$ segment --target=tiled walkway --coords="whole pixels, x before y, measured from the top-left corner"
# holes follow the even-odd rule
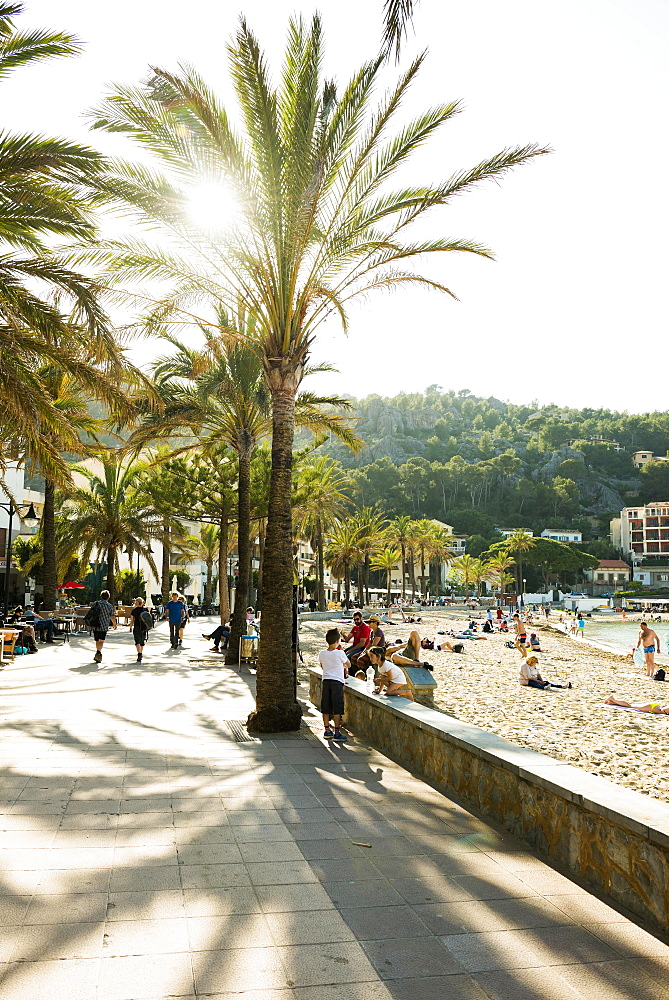
[[[282,739],[237,744],[224,722],[245,717],[252,703],[247,684],[220,662],[189,662],[190,651],[169,652],[165,635],[153,633],[145,664],[135,665],[130,635],[118,633],[107,645],[104,670],[93,667],[89,640],[19,659],[0,673],[0,995],[3,1000],[154,1000],[207,996],[223,1000],[577,1000],[659,1000],[669,995],[669,948],[544,864],[511,837],[502,836],[374,750],[353,741],[338,748],[310,739]],[[207,646],[192,634],[188,643],[198,653]]]

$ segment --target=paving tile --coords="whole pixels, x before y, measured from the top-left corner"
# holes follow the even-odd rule
[[[308,840],[341,839],[345,838],[347,834],[340,824],[333,822],[327,825],[302,823],[296,824],[286,824],[286,827],[297,842]]]
[[[294,840],[294,836],[283,824],[267,826],[260,824],[258,825],[245,825],[232,828],[236,842],[240,844],[245,843],[255,843],[288,842]]]
[[[96,829],[105,830],[116,829],[118,824],[119,818],[117,814],[99,813],[93,813],[89,814],[81,813],[64,815],[60,824],[60,830],[92,830]]]
[[[406,878],[389,879],[389,884],[399,893],[403,900],[411,904],[422,904],[438,902],[447,902],[471,899],[472,895],[469,889],[447,876],[436,876],[428,879]]]
[[[277,949],[286,970],[287,984],[293,986],[333,985],[339,983],[369,981],[375,979],[374,970],[362,947],[354,942],[328,943],[296,945]]]
[[[124,892],[142,890],[159,890],[177,889],[181,887],[180,870],[176,864],[172,864],[160,866],[152,866],[144,868],[138,863],[130,869],[124,868],[115,869],[111,874],[110,892]]]
[[[5,1000],[75,1000],[96,1000],[98,976],[101,962],[100,958],[28,962],[21,962],[7,965],[0,984],[0,996]]]
[[[0,896],[0,927],[9,926],[17,927],[23,923],[29,907],[33,898],[31,895],[17,896],[19,895],[8,895],[6,896]]]
[[[422,855],[414,857],[405,857],[400,861],[395,857],[379,857],[375,859],[375,866],[388,878],[398,877],[429,879],[447,874],[439,866],[434,857]]]
[[[178,870],[181,876],[181,885],[185,889],[232,887],[246,887],[252,885],[245,864],[207,864],[181,865]]]
[[[661,957],[636,959],[631,963],[634,967],[643,971],[646,975],[651,977],[659,982],[669,989],[669,960]]]
[[[351,882],[343,881],[321,883],[336,907],[341,908],[400,905],[406,901],[388,881],[382,879]]]
[[[372,879],[384,879],[384,875],[372,861],[364,857],[349,857],[345,859],[311,860],[310,865],[318,880],[323,882],[336,881],[362,881]]]
[[[565,894],[570,895],[582,893],[588,895],[586,891],[566,877],[555,871],[542,871],[527,870],[518,873],[518,877],[527,885],[543,896]]]
[[[667,1000],[667,983],[659,981],[640,972],[636,962],[614,961],[615,962],[585,964],[579,963],[562,966],[557,970],[562,978],[585,1000],[642,1000]]]
[[[492,900],[501,899],[536,897],[539,893],[524,881],[509,873],[499,875],[495,877],[459,876],[452,878],[455,882],[468,892],[472,898]]]
[[[111,892],[108,897],[107,908],[107,920],[112,922],[121,921],[138,921],[154,919],[177,918],[185,916],[184,903],[181,889],[156,891],[144,890],[121,892]]]
[[[615,922],[627,923],[627,918],[620,914],[612,907],[595,897],[581,892],[573,895],[559,895],[543,897],[576,922],[589,925],[596,922],[610,923]]]
[[[253,885],[276,885],[281,884],[292,885],[306,883],[312,883],[318,881],[309,863],[304,860],[300,861],[284,861],[277,863],[271,862],[247,863],[246,868]]]
[[[451,1000],[489,1000],[489,997],[473,979],[467,975],[459,974],[434,977],[395,979],[386,982],[392,1000]]]
[[[642,928],[629,922],[623,923],[619,922],[603,923],[598,922],[589,924],[589,930],[614,950],[621,956],[631,959],[642,959],[656,957],[669,959],[669,946]]]
[[[477,974],[473,976],[474,981],[481,986],[489,1000],[586,1000],[583,993],[573,988],[562,975],[564,969],[548,969],[544,968],[518,969],[510,971],[499,971]],[[588,1000],[612,1000],[605,991],[591,996]],[[629,1000],[633,1000],[632,996],[628,994]]]
[[[336,988],[336,1000],[393,1000],[393,995],[386,984],[378,980],[366,982],[338,984]],[[322,986],[294,988],[291,992],[291,1000],[324,1000],[324,992]],[[278,994],[273,1000],[284,1000]],[[232,1000],[232,998],[225,998],[225,1000]]]
[[[267,989],[282,989],[288,986],[287,977],[277,950],[272,947],[259,948],[235,949],[220,951],[201,951],[193,953],[193,965],[197,994],[223,993],[227,991],[238,991],[241,983],[249,991]]]
[[[127,847],[156,847],[160,846],[169,847],[175,845],[175,829],[172,825],[164,827],[148,828],[149,827],[129,828],[125,827],[116,830],[115,848]]]
[[[573,963],[575,959],[582,963],[588,963],[614,961],[621,957],[619,952],[615,951],[599,937],[580,926],[570,925],[571,926],[545,927],[534,929],[523,929],[515,932],[518,938],[526,943],[527,948],[538,956],[542,965],[556,966]],[[611,927],[620,928],[620,924],[615,924]],[[669,949],[665,948],[665,954],[669,954]]]
[[[463,973],[463,967],[437,938],[431,936],[402,939],[365,941],[362,945],[379,975],[383,979],[420,978],[434,976],[448,976],[455,973]]]
[[[316,803],[313,807],[299,808],[293,807],[277,806],[277,810],[283,822],[290,824],[296,824],[305,823],[309,824],[318,823],[330,823],[335,817],[331,816],[330,811]]]
[[[224,844],[232,844],[236,842],[234,831],[229,825],[223,826],[197,826],[175,827],[173,831],[178,847],[189,845]]]
[[[184,952],[188,951],[189,945],[186,920],[184,916],[173,918],[158,918],[109,921],[106,929],[104,950],[105,956],[130,956]]]
[[[190,956],[184,953],[119,957],[106,957],[101,960],[98,993],[99,1000],[161,1000],[165,997],[185,997],[190,999],[195,994]]]
[[[261,906],[255,891],[251,888],[225,887],[213,888],[183,889],[183,902],[187,917],[212,916],[231,914],[261,913]]]
[[[446,902],[415,906],[414,910],[431,930],[435,934],[442,935],[516,929],[517,928],[546,927],[572,923],[571,918],[552,904],[539,896],[522,899],[507,899],[495,900],[493,906],[489,901],[474,899],[456,902]]]
[[[25,925],[17,932],[11,957],[12,961],[30,962],[51,960],[96,958],[102,956],[104,920],[94,923],[74,923]]]
[[[371,857],[369,850],[354,844],[348,837],[344,839],[322,840],[303,840],[299,842],[299,848],[303,856],[309,861],[318,860],[349,859],[353,857]]]
[[[278,912],[290,912],[306,910],[331,909],[335,906],[322,884],[302,884],[293,886],[256,886],[256,893],[263,911],[267,913]]]
[[[249,825],[253,826],[260,825],[283,825],[283,822],[278,812],[274,810],[242,810],[235,812],[228,812],[227,814],[230,825],[234,827]]]
[[[230,949],[271,947],[275,943],[264,915],[259,912],[241,914],[226,914],[189,917],[187,923],[189,943],[192,951],[209,951]]]
[[[260,843],[240,844],[239,848],[243,861],[255,863],[266,862],[278,863],[285,861],[297,861],[304,862],[304,855],[296,843],[292,841],[286,842],[273,842],[266,844]]]
[[[73,924],[81,922],[90,923],[104,920],[106,916],[107,904],[107,892],[91,892],[89,893],[53,894],[33,895],[25,920],[25,924],[61,924],[65,918],[68,924]]]
[[[310,944],[355,940],[353,932],[337,911],[333,910],[302,911],[287,913],[267,913],[266,918],[275,945]]]
[[[70,894],[100,892],[106,892],[109,888],[111,873],[111,869],[50,870],[46,869],[39,874],[34,891],[38,894]]]
[[[191,844],[178,847],[178,863],[188,865],[242,863],[242,855],[236,844]]]
[[[528,942],[522,931],[501,931],[496,932],[472,933],[446,936],[441,939],[446,947],[465,970],[472,973],[506,969],[540,968],[547,964],[528,947]]]
[[[411,907],[405,904],[393,906],[364,906],[340,909],[340,913],[359,941],[374,940],[386,940],[430,936],[432,932]]]

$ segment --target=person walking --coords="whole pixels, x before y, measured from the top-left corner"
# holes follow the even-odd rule
[[[169,623],[170,639],[171,649],[178,649],[184,609],[184,605],[179,599],[179,593],[173,592],[170,599],[165,606],[165,615]]]
[[[110,594],[108,590],[102,590],[98,600],[93,603],[85,619],[92,629],[96,647],[94,658],[95,663],[102,663],[102,651],[110,626],[115,630],[117,629],[114,606],[109,601]]]
[[[131,611],[131,620],[130,631],[132,631],[137,653],[137,663],[142,663],[143,650],[148,638],[148,627],[143,616],[150,614],[145,607],[145,601],[140,597],[134,599],[134,605]]]
[[[646,622],[642,621],[640,624],[640,630],[636,649],[642,644],[647,676],[652,678],[654,673],[655,667],[654,658],[656,651],[659,655],[661,651],[659,637],[655,631],[649,628]]]
[[[186,598],[183,594],[179,594],[178,598],[182,605],[182,613],[177,645],[182,646],[182,642],[184,633],[184,629],[187,623],[190,622],[190,617]]]

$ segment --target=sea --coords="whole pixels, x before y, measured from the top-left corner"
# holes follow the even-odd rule
[[[637,646],[639,631],[639,622],[616,621],[612,622],[598,621],[594,618],[586,618],[584,637],[614,652],[630,653]],[[669,619],[660,623],[648,623],[650,627],[656,632],[659,637],[663,655],[669,650]]]

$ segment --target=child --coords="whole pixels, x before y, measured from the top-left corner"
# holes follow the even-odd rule
[[[403,671],[391,661],[386,660],[386,651],[381,647],[371,647],[368,651],[371,663],[377,671],[377,686],[374,690],[375,694],[385,693],[390,696],[399,694],[410,700],[414,700],[411,692],[406,687],[406,678]]]
[[[340,634],[338,629],[332,628],[327,631],[325,637],[328,648],[319,652],[319,660],[322,671],[322,690],[321,711],[323,715],[324,727],[324,737],[339,742],[344,742],[347,738],[340,730],[341,720],[344,710],[344,682],[348,674],[348,659],[345,653],[339,648]],[[330,726],[330,717],[334,722],[334,732]]]

